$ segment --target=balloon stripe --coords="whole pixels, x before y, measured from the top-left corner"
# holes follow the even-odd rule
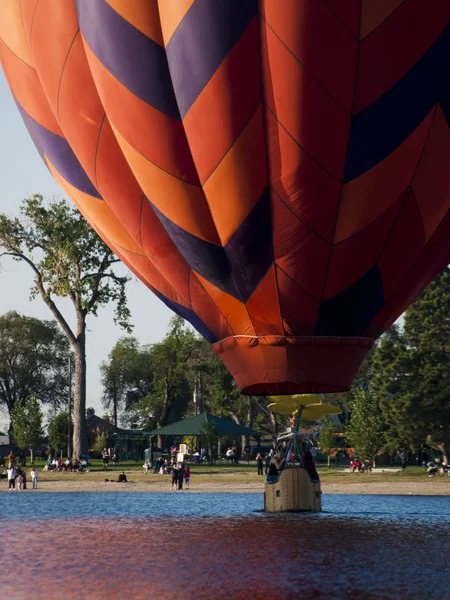
[[[162,300],[171,310],[191,323],[196,330],[209,342],[212,344],[218,341],[216,336],[199,317],[190,309],[178,304],[172,300],[166,297],[158,291],[156,289],[154,292],[156,296]]]
[[[408,189],[397,219],[389,237],[378,259],[377,263],[382,281],[385,298],[389,296],[396,286],[398,281],[405,275],[419,255],[423,248],[425,243],[423,224],[413,193]]]
[[[77,11],[81,30],[84,38],[92,51],[107,69],[122,83],[137,96],[158,110],[174,118],[179,118],[179,112],[172,86],[166,55],[164,48],[137,29],[113,10],[105,0],[76,0]]]
[[[354,113],[358,113],[378,99],[408,73],[435,42],[443,32],[450,18],[450,2],[446,0],[432,0],[433,10],[430,10],[430,0],[409,0],[404,3],[374,31],[360,43],[360,50],[356,80],[355,101]],[[384,1],[373,4],[385,5]],[[410,103],[414,96],[410,96]]]
[[[359,37],[362,40],[387,19],[391,16],[396,9],[407,0],[385,0],[382,2],[374,2],[371,0],[361,0],[361,21]]]
[[[158,0],[123,0],[106,0],[109,5],[123,18],[148,37],[163,47],[164,44],[159,17],[158,4]]]
[[[225,246],[225,251],[231,264],[233,279],[239,292],[239,296],[245,303],[266,274],[273,262],[272,228],[269,187],[266,187],[251,211]]]
[[[365,173],[393,151],[417,128],[439,99],[443,79],[449,73],[450,39],[450,25],[448,25],[442,34],[428,51],[404,77],[377,100],[352,118],[347,158],[345,167],[344,182],[346,183]]]
[[[196,0],[187,13],[168,43],[166,49],[173,84],[177,101],[182,118],[184,117],[212,76],[258,12],[258,4],[257,0],[208,0]]]
[[[341,180],[344,168],[350,122],[350,115],[321,87],[283,43],[266,24],[261,24],[261,62],[264,102],[275,117],[293,138],[313,159],[334,177]],[[303,114],[308,114],[308,120],[303,118]]]
[[[41,125],[29,116],[22,107],[18,104],[19,110],[23,119],[29,128],[33,129],[34,136],[42,150],[43,150],[57,170],[70,184],[84,193],[94,197],[98,199],[102,199],[99,193],[87,175],[65,138],[55,134]]]
[[[275,34],[322,88],[350,114],[352,106],[357,46],[357,41],[345,26],[337,21],[334,15],[324,3],[313,0],[305,0],[301,3],[296,0],[283,0],[283,11],[277,3],[269,0],[263,3],[261,13],[265,21]],[[312,29],[317,34],[313,36],[307,34]],[[326,53],[323,45],[326,39]]]
[[[183,119],[183,124],[201,184],[206,181],[242,132],[261,101],[261,89],[259,63],[258,20],[254,18],[200,94]]]
[[[25,63],[10,50],[0,39],[0,57],[4,73],[16,101],[35,121],[40,123],[47,129],[56,134],[61,134],[61,130],[56,120],[49,107],[47,99],[44,93],[36,70]]]
[[[450,131],[444,115],[441,109],[437,107],[426,144],[411,185],[421,216],[426,240],[430,238],[444,217],[450,207]]]
[[[180,227],[165,216],[157,207],[152,204],[153,209],[167,232],[191,268],[200,274],[206,279],[229,294],[237,298],[239,297],[239,292],[234,281],[231,277],[231,264],[227,257],[223,247],[208,242],[193,235]]]
[[[374,266],[371,270],[366,273],[360,280],[340,294],[334,297],[322,302],[314,333],[315,336],[336,336],[341,337],[360,336],[383,305],[384,300],[383,287],[378,267]]]
[[[124,139],[144,157],[160,168],[177,177],[194,185],[199,183],[197,173],[193,164],[189,148],[181,122],[158,110],[139,98],[112,75],[93,53],[89,46],[85,43],[85,51],[95,84],[105,110],[111,123]]]
[[[333,247],[331,254],[323,296],[325,300],[337,296],[360,280],[376,263],[391,232],[405,198],[405,193],[402,194],[391,207],[376,219],[371,222],[364,230],[348,238],[339,244]]]
[[[393,204],[409,185],[418,163],[429,131],[431,120],[434,112],[434,108],[405,141],[396,148],[393,152],[367,172],[349,182],[343,186],[334,239],[334,243],[337,244],[360,231],[376,219]],[[361,203],[361,198],[365,198],[367,202]]]

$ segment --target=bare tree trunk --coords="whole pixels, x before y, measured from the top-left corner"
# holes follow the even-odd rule
[[[80,315],[77,320],[78,322],[76,344],[73,344],[75,360],[75,366],[74,370],[75,380],[74,397],[73,408],[74,412],[73,417],[73,457],[80,458],[82,454],[88,454],[88,445],[86,415],[86,363],[85,340],[85,321]]]

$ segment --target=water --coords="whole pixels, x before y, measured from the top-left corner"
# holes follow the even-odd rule
[[[2,531],[0,573],[0,597],[9,599],[58,600],[190,599],[330,599],[417,599],[450,600],[447,558],[450,547],[450,497],[324,495],[324,512],[320,514],[266,514],[262,512],[262,496],[255,494],[127,493],[0,493],[0,524]]]

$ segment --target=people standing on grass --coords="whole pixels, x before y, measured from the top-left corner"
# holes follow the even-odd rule
[[[33,489],[37,489],[38,485],[38,474],[37,469],[33,466],[31,470],[32,488]]]
[[[171,471],[171,478],[172,480],[171,489],[176,491],[178,487],[178,477],[179,473],[178,472],[178,468],[176,464],[174,464]]]
[[[102,453],[103,463],[103,469],[107,470],[110,458],[109,451],[106,449],[108,448],[104,448]]]
[[[184,464],[178,463],[177,468],[178,466],[178,490],[182,490],[183,488],[183,482],[185,474],[185,470],[183,465]]]
[[[8,487],[10,489],[15,489],[15,487],[16,471],[15,466],[9,466],[8,471],[7,469]]]
[[[190,475],[190,469],[188,465],[186,465],[184,472],[185,481],[186,487],[186,489],[189,489]]]
[[[256,454],[257,471],[257,475],[259,476],[263,476],[263,457],[259,451],[257,455]]]

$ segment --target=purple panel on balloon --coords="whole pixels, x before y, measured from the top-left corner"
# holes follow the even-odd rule
[[[104,0],[76,0],[76,7],[81,31],[91,50],[107,69],[124,85],[137,96],[153,107],[174,118],[180,119],[179,112],[172,85],[165,49],[137,29],[113,10],[111,6]]]
[[[38,123],[28,115],[22,107],[17,103],[21,115],[29,131],[32,132],[32,138],[41,154],[44,152],[63,178],[80,191],[97,198],[102,199],[99,193],[87,175],[68,143],[66,139],[48,130]]]

